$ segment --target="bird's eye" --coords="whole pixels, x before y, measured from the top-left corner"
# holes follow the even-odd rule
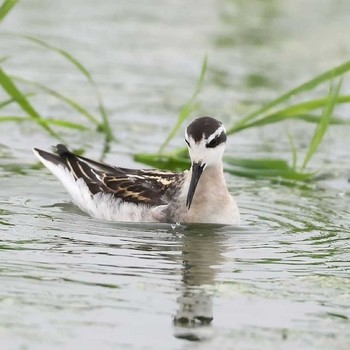
[[[208,143],[206,145],[207,148],[212,148],[216,147],[219,143],[220,139],[219,141],[219,137],[217,137],[215,138]]]
[[[186,138],[185,141],[187,143],[188,147],[191,147],[190,144]]]

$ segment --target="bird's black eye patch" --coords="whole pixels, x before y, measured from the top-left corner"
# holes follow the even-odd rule
[[[225,132],[223,132],[218,136],[216,137],[208,143],[206,144],[206,148],[214,148],[218,146],[220,144],[226,142],[227,137],[226,136]]]
[[[215,138],[208,143],[206,145],[207,148],[212,148],[216,147],[219,143],[219,138],[217,137]]]
[[[185,141],[187,143],[188,147],[191,147],[190,144],[186,138]]]

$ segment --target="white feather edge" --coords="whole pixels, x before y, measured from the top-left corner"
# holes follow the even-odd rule
[[[101,193],[91,194],[85,182],[81,179],[75,180],[73,176],[65,166],[61,165],[57,165],[45,159],[33,148],[33,152],[40,161],[62,184],[71,197],[73,202],[83,211],[95,218],[112,221],[146,222],[155,221],[152,214],[153,210],[148,205],[140,204],[128,203],[114,197],[110,194]]]

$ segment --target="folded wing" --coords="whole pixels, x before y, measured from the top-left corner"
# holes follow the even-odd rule
[[[39,149],[35,149],[38,155],[48,162],[65,167],[76,180],[81,179],[85,182],[91,194],[103,193],[110,194],[127,202],[138,204],[140,203],[155,206],[167,204],[168,194],[182,178],[182,174],[173,172],[154,170],[138,170],[115,167],[110,165],[92,160],[75,154],[71,152],[63,145],[57,145],[56,150],[57,154],[50,153]]]

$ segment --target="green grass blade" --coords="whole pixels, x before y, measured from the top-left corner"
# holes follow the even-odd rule
[[[12,80],[13,79],[35,87],[61,100],[78,112],[87,118],[89,121],[98,126],[99,124],[98,120],[82,106],[72,99],[68,97],[63,95],[55,90],[50,88],[45,85],[26,79],[17,76],[11,75]]]
[[[85,66],[81,63],[72,55],[66,51],[48,43],[46,41],[27,35],[18,34],[14,33],[9,34],[12,35],[24,38],[37,44],[43,47],[59,54],[69,61],[72,64],[91,82],[95,82],[91,74]]]
[[[326,97],[318,99],[309,100],[309,101],[296,104],[283,109],[277,111],[272,114],[274,115],[284,115],[303,114],[308,113],[311,111],[325,107],[327,104],[330,96],[326,96]],[[348,103],[350,103],[350,95],[343,95],[337,97],[336,102],[337,104]]]
[[[31,120],[30,118],[21,116],[0,116],[0,122],[20,122],[24,121]]]
[[[225,163],[227,163],[236,166],[252,169],[267,169],[284,170],[288,170],[289,166],[287,162],[283,160],[279,159],[249,159],[235,158],[227,156],[224,159]]]
[[[224,157],[225,165],[225,171],[229,172],[236,175],[255,178],[262,177],[271,177],[275,178],[278,177],[295,181],[305,181],[310,179],[313,174],[309,173],[299,172],[289,166],[287,162],[283,160],[279,159],[244,159],[229,157]]]
[[[20,0],[5,0],[1,6],[0,7],[0,22],[1,22],[17,3]]]
[[[190,115],[195,108],[195,101],[201,90],[202,90],[207,69],[207,56],[205,56],[202,63],[200,75],[197,81],[196,87],[194,92],[190,99],[189,99],[181,109],[180,113],[176,122],[164,141],[159,150],[159,153],[162,153],[171,140],[176,134],[183,123]]]
[[[66,128],[79,130],[81,131],[85,131],[89,130],[89,128],[80,124],[68,121],[55,119],[53,118],[49,118],[45,121],[49,124],[55,125],[57,126]]]
[[[134,160],[141,163],[146,164],[152,167],[159,169],[164,169],[176,171],[181,171],[189,168],[190,164],[188,158],[183,157],[179,157],[161,154],[157,153],[158,154],[146,154],[140,153],[134,155]]]
[[[237,126],[231,130],[230,135],[246,129],[250,128],[263,126],[280,122],[290,119],[295,119],[302,120],[308,122],[315,123],[319,123],[321,117],[316,115],[309,114],[283,115],[279,115],[273,114],[264,118],[248,123],[244,125]],[[333,117],[329,124],[343,125],[350,124],[350,122],[341,118]]]
[[[96,97],[98,105],[98,109],[100,113],[102,121],[102,125],[101,129],[104,133],[107,142],[110,142],[114,138],[112,130],[110,126],[109,119],[108,115],[104,106],[99,90],[95,81],[88,69],[76,58],[67,51],[50,44],[45,41],[31,36],[14,33],[6,33],[2,35],[4,35],[22,38],[30,41],[42,47],[58,54],[64,58],[69,62],[79,71],[83,74],[88,81],[92,87]]]
[[[274,178],[272,179],[281,178],[286,179],[294,181],[307,181],[311,180],[314,175],[313,173],[309,173],[297,172],[293,170],[287,170],[265,169],[255,169],[243,168],[229,167],[225,167],[225,171],[234,175],[243,177],[254,178]]]
[[[16,102],[15,99],[11,98],[9,99],[8,99],[4,101],[0,102],[0,109],[1,109],[11,104]],[[28,93],[23,95],[26,97],[30,97],[35,95],[35,93]]]
[[[319,117],[309,114],[310,111],[324,107],[328,101],[328,97],[320,99],[316,99],[301,103],[296,104],[267,115],[258,118],[251,122],[241,123],[239,122],[235,124],[228,130],[227,134],[232,134],[245,129],[257,126],[261,126],[282,121],[287,119],[294,118],[301,119],[305,121],[312,122],[319,122]],[[338,96],[336,103],[350,103],[350,95]],[[347,121],[337,118],[332,118],[331,123],[334,124],[347,124]]]
[[[53,136],[60,140],[59,135],[54,132],[48,125],[46,122],[30,103],[24,94],[22,94],[8,75],[4,71],[1,67],[0,70],[0,84],[8,95],[15,100],[18,105],[34,120],[42,127]]]
[[[25,111],[34,118],[37,119],[41,119],[41,117],[38,112],[34,109],[26,98],[19,90],[12,81],[10,77],[0,68],[0,83],[5,91],[7,92],[9,96],[13,98],[22,108]]]
[[[86,131],[90,129],[80,124],[75,123],[67,121],[55,119],[56,118],[47,118],[46,120],[45,118],[45,123],[61,127],[83,131]],[[33,122],[33,119],[29,117],[21,116],[0,116],[0,123],[3,122],[24,122],[28,121]]]
[[[230,133],[230,130],[246,123],[252,120],[276,106],[287,101],[291,97],[316,87],[317,86],[338,76],[344,74],[350,70],[350,60],[344,63],[327,71],[304,83],[292,89],[254,111],[241,119],[227,131]]]
[[[224,170],[235,175],[252,178],[274,178],[272,179],[281,178],[296,181],[308,181],[315,175],[312,173],[299,172],[289,166],[286,161],[279,159],[240,159],[229,157],[224,158],[225,163]],[[161,154],[138,154],[134,155],[134,160],[151,166],[160,169],[164,169],[177,171],[181,171],[189,168],[190,164],[188,157],[179,156],[179,155],[166,154]]]
[[[297,118],[307,122],[314,123],[319,123],[321,118],[322,117],[315,115],[308,114],[304,115],[296,116]],[[333,116],[330,121],[329,124],[334,125],[348,125],[350,124],[350,120],[345,120],[339,117]]]
[[[318,148],[324,136],[324,135],[328,128],[336,103],[342,83],[341,79],[335,88],[331,87],[328,102],[324,109],[322,116],[319,123],[316,128],[308,150],[302,165],[301,170],[304,170],[306,166]]]
[[[59,54],[67,60],[77,68],[86,78],[89,82],[93,88],[95,93],[98,104],[98,108],[102,118],[103,124],[103,132],[105,133],[106,139],[109,143],[113,138],[113,133],[111,128],[109,122],[108,116],[105,108],[98,88],[96,83],[91,74],[88,70],[81,62],[68,52],[65,50],[61,49],[46,42],[37,38],[25,35],[19,35],[45,48],[55,52]]]

